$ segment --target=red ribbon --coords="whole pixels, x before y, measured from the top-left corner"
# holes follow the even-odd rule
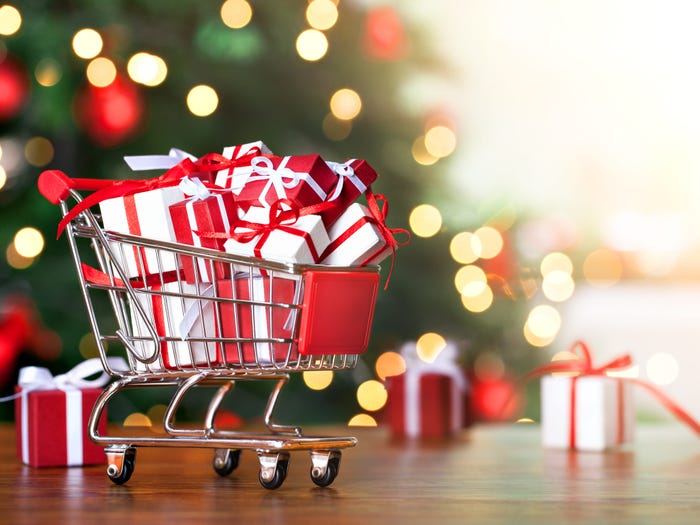
[[[173,270],[166,272],[146,275],[145,278],[135,278],[128,281],[129,285],[133,288],[145,288],[176,281],[183,278],[182,270]],[[111,286],[123,288],[126,287],[126,283],[121,279],[110,275],[84,263],[81,263],[81,269],[84,278],[88,283],[106,286]]]
[[[632,365],[632,360],[630,355],[626,353],[598,367],[593,366],[591,353],[585,342],[578,340],[571,346],[570,351],[575,354],[578,349],[580,353],[580,358],[551,362],[536,368],[524,376],[522,380],[523,384],[535,378],[555,372],[565,372],[578,374],[572,378],[572,422],[570,430],[570,443],[573,448],[575,444],[575,419],[573,409],[575,405],[575,382],[577,378],[584,376],[606,376],[608,372],[627,368]],[[698,434],[700,434],[700,423],[664,393],[656,387],[637,378],[623,377],[613,377],[620,381],[620,389],[623,381],[628,381],[647,390],[670,412],[678,419],[687,425]],[[618,440],[622,439],[621,424],[618,428]],[[623,394],[618,391],[618,398]]]

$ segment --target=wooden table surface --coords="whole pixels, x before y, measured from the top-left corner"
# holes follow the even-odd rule
[[[637,428],[636,442],[631,448],[603,454],[545,450],[539,444],[539,429],[536,425],[478,426],[453,441],[440,443],[413,443],[390,440],[384,429],[350,429],[360,440],[358,446],[344,451],[339,475],[333,485],[324,489],[314,486],[309,477],[310,460],[306,452],[292,452],[287,480],[279,489],[270,492],[258,485],[258,461],[253,452],[243,452],[239,468],[228,478],[219,477],[211,468],[212,451],[207,449],[139,448],[132,480],[120,487],[106,477],[104,466],[36,469],[22,465],[15,455],[14,425],[4,423],[0,430],[0,523],[23,524],[124,524],[231,523],[250,524],[291,523],[365,524],[382,523],[421,523],[441,525],[452,523],[630,523],[635,524],[700,523],[700,440],[682,426],[673,424]],[[329,435],[348,435],[348,429],[335,429]]]

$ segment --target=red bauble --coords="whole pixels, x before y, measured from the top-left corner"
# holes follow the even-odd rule
[[[408,46],[402,22],[397,12],[392,7],[379,7],[369,11],[366,19],[364,35],[364,45],[367,55],[373,58],[381,60],[396,60],[401,58],[405,55]]]
[[[472,393],[471,400],[473,415],[477,421],[485,421],[489,422],[500,421],[509,421],[513,419],[521,412],[522,406],[522,398],[517,389],[515,381],[505,378],[484,381],[472,380]]]
[[[7,55],[0,63],[0,121],[8,120],[15,117],[21,110],[24,106],[28,98],[30,87],[30,82],[25,68],[19,61]]]
[[[105,87],[97,87],[89,85],[76,95],[75,101],[75,115],[80,126],[90,137],[94,142],[101,146],[110,147],[121,143],[135,136],[143,121],[144,106],[141,95],[137,87],[127,79],[117,76],[113,82]]]

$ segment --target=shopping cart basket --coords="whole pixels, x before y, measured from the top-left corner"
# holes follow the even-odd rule
[[[115,378],[96,401],[89,422],[90,439],[106,446],[108,477],[116,484],[125,483],[133,473],[137,446],[205,447],[214,449],[213,469],[222,476],[230,474],[238,465],[241,450],[255,450],[260,463],[259,480],[263,487],[274,490],[284,482],[291,451],[304,450],[311,452],[311,480],[321,487],[332,483],[338,472],[342,449],[356,445],[356,438],[305,436],[299,427],[274,423],[272,416],[278,396],[292,372],[353,369],[367,347],[379,280],[378,267],[337,268],[319,265],[304,266],[260,260],[187,245],[163,242],[104,230],[99,215],[86,208],[67,224],[66,231],[91,325],[104,369]],[[143,387],[165,388],[175,392],[163,415],[162,429],[141,436],[100,435],[97,423],[110,400],[123,390]],[[274,381],[263,415],[265,429],[254,434],[219,428],[215,419],[222,402],[237,380]],[[80,189],[92,189],[56,170],[44,171],[39,180],[40,192],[51,202],[60,205],[64,217],[69,211],[68,201],[81,202]],[[175,419],[186,393],[199,386],[216,387],[201,423],[182,426]],[[117,369],[106,360],[121,352],[129,366],[126,370]],[[188,263],[197,269],[193,282],[186,282],[180,269]],[[96,306],[107,305],[108,315],[98,314]],[[219,276],[205,283],[202,275]]]

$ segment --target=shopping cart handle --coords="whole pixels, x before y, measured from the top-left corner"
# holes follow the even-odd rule
[[[38,188],[41,194],[50,202],[54,204],[58,204],[63,201],[68,197],[70,191],[73,186],[73,181],[64,173],[58,170],[46,170],[40,174],[38,181]]]

